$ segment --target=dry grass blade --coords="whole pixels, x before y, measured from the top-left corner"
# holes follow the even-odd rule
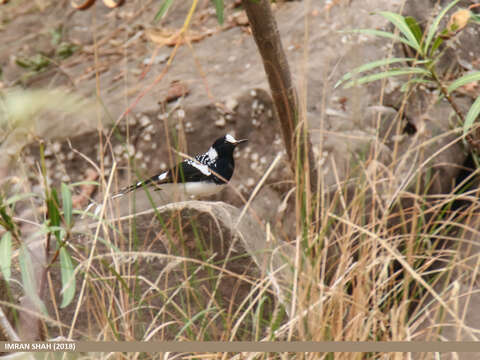
[[[401,263],[401,264],[415,280],[423,286],[442,306],[455,320],[458,327],[466,330],[473,339],[478,340],[472,328],[468,326],[460,319],[455,311],[451,309],[438,293],[414,270],[409,263],[405,261],[404,257],[383,239],[374,233],[355,224],[347,220],[330,213],[329,215],[333,218],[340,221],[365,234],[371,237],[379,242],[383,248],[385,248],[395,259]]]
[[[242,221],[243,217],[248,210],[253,200],[275,167],[281,158],[282,156],[281,154],[277,154],[277,155],[273,161],[256,186],[242,210],[242,211],[238,217],[238,219],[235,228]]]
[[[95,251],[102,222],[99,222],[96,227],[95,233],[92,246],[90,252],[84,278],[82,284],[73,318],[68,335],[67,339],[72,339],[73,332],[74,332],[77,319],[80,312],[81,306],[87,283],[89,271]],[[100,219],[103,219],[105,215],[105,206],[107,202],[110,190],[114,176],[116,167],[116,162],[113,165],[111,174],[108,181],[103,201],[103,205],[100,212]]]

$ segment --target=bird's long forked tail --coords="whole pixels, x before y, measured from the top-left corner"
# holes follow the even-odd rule
[[[150,178],[143,181],[139,181],[135,184],[133,184],[122,189],[116,193],[109,198],[114,199],[123,196],[141,187],[146,186],[158,179],[158,175]],[[94,215],[98,216],[102,207],[101,204],[99,204],[93,201],[86,207],[85,212],[87,212],[92,208],[95,206]],[[160,189],[155,189],[158,190]]]
[[[127,194],[141,187],[146,186],[153,182],[157,177],[158,176],[153,176],[155,177],[152,177],[142,181],[138,181],[137,183],[133,184],[122,189],[116,193],[112,195],[111,199],[115,199],[116,198]]]

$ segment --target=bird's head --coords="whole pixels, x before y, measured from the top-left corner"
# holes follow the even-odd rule
[[[237,140],[232,136],[226,133],[226,135],[220,138],[219,138],[213,143],[212,148],[216,150],[218,154],[233,154],[233,150],[234,150],[236,146],[249,140],[245,139]]]

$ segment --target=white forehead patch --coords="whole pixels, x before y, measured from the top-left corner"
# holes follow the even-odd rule
[[[212,147],[210,147],[207,153],[208,156],[211,161],[212,161],[216,160],[218,156],[218,152]]]
[[[232,136],[228,134],[225,137],[225,139],[226,141],[231,143],[235,143],[237,142],[235,138]]]

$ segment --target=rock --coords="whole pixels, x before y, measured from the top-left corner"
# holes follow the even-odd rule
[[[224,116],[220,116],[215,122],[215,125],[220,128],[224,128],[226,124],[226,120]]]

